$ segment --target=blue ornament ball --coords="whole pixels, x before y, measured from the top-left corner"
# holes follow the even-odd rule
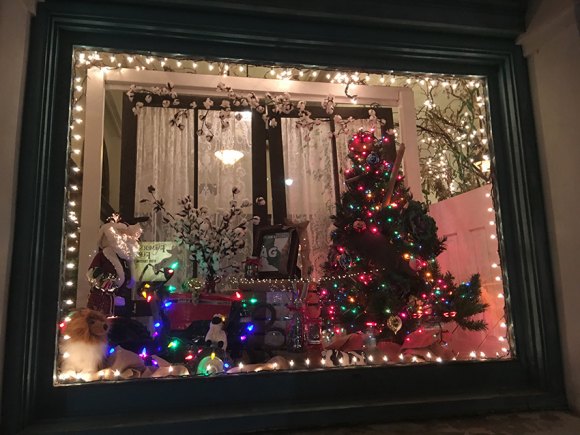
[[[343,269],[347,269],[350,268],[352,262],[351,258],[348,254],[344,253],[340,256],[339,261],[339,262],[341,266]]]
[[[380,158],[375,152],[371,152],[367,157],[367,163],[372,164],[376,164],[380,162]]]

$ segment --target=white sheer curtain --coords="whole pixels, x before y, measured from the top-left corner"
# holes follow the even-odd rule
[[[207,206],[211,212],[220,208],[228,208],[232,197],[232,187],[237,186],[241,192],[237,198],[240,202],[244,197],[251,200],[252,192],[252,159],[251,136],[251,116],[244,115],[239,121],[232,116],[229,120],[229,127],[222,128],[218,111],[211,111],[207,114],[206,127],[209,123],[213,137],[210,142],[206,135],[200,136],[198,142],[199,149],[198,186],[198,198],[200,206]],[[245,155],[233,165],[226,165],[215,156],[215,152],[226,149],[240,151]]]
[[[232,115],[229,119],[229,126],[223,128],[219,116],[219,111],[208,111],[206,123],[213,135],[212,139],[208,141],[207,134],[199,137],[198,142],[199,149],[198,174],[198,206],[206,206],[217,221],[220,211],[229,210],[233,186],[238,187],[241,193],[236,196],[239,205],[245,198],[252,203],[252,151],[251,116],[250,112],[242,112],[242,117],[238,120]],[[245,248],[230,261],[222,261],[222,268],[229,266],[234,262],[240,263],[252,254],[253,226],[251,223],[247,228]],[[243,153],[243,157],[232,165],[225,165],[214,153],[221,150],[235,150]],[[251,217],[252,209],[251,206],[242,210],[246,213],[245,218]],[[199,112],[205,115],[204,111]]]
[[[331,223],[330,216],[335,212],[335,205],[332,148],[332,143],[329,135],[331,131],[329,122],[323,122],[310,132],[310,142],[304,142],[304,131],[296,125],[298,119],[288,118],[282,118],[281,123],[284,152],[284,168],[286,180],[286,192],[287,212],[289,224],[293,224],[299,228],[300,238],[300,253],[299,266],[302,270],[303,277],[308,276],[310,271],[312,278],[320,278],[323,273],[322,267],[327,258],[329,242],[328,236]]]
[[[150,203],[140,203],[141,198],[150,198],[148,186],[153,185],[156,189],[156,194],[164,200],[168,211],[175,211],[178,207],[178,199],[194,192],[194,172],[195,168],[194,139],[194,110],[188,110],[182,122],[185,127],[181,130],[169,123],[178,110],[173,108],[143,107],[137,115],[137,148],[135,202],[135,215],[140,216],[150,216],[150,220],[142,225],[144,229],[142,240],[147,242],[168,241],[175,240],[166,225],[162,223],[159,215],[153,215]],[[192,271],[187,270],[188,261],[186,253],[181,250],[173,252],[168,262],[176,260],[183,266],[178,269],[172,281],[178,282],[183,280]]]

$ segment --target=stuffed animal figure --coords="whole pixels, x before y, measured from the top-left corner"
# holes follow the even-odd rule
[[[88,303],[89,308],[100,311],[109,316],[115,314],[115,295],[120,296],[130,301],[130,294],[135,282],[134,260],[138,254],[140,246],[139,241],[142,231],[140,224],[129,225],[120,221],[119,215],[115,214],[101,228],[99,234],[99,249],[88,270],[87,277],[92,285]]]
[[[62,360],[60,369],[62,373],[68,372],[83,373],[95,373],[102,368],[107,351],[107,334],[109,327],[106,317],[102,313],[87,308],[83,308],[75,312],[71,315],[71,320],[67,323],[59,346]]]
[[[224,324],[224,318],[219,314],[215,314],[212,319],[209,328],[208,332],[205,338],[206,344],[209,346],[216,346],[221,349],[226,350],[227,348],[227,337],[226,333],[223,328]]]

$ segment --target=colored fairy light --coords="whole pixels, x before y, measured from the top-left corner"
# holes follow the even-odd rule
[[[154,325],[155,328],[159,328],[161,325],[161,323],[160,322],[156,322]]]
[[[254,329],[254,325],[252,324],[248,324],[246,328],[248,332],[252,332]]]
[[[164,303],[164,307],[166,308],[169,308],[172,304],[172,302],[170,301],[168,301]]]

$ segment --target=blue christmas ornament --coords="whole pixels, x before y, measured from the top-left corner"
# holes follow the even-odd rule
[[[367,163],[371,164],[372,165],[376,164],[380,162],[380,158],[375,152],[371,152],[367,157]]]
[[[344,253],[339,257],[339,263],[343,269],[347,269],[351,267],[352,261],[351,257],[348,254]]]

